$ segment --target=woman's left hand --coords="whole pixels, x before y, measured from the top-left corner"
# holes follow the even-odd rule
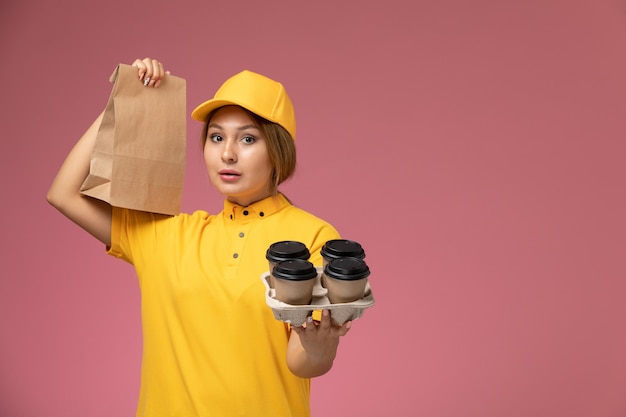
[[[305,359],[303,362],[297,361],[301,365],[308,364],[304,367],[309,369],[311,372],[305,372],[302,376],[310,377],[320,375],[328,371],[331,367],[336,355],[340,337],[346,335],[352,326],[352,322],[348,321],[340,326],[334,323],[331,318],[329,310],[323,310],[321,320],[319,323],[315,321],[310,317],[306,323],[302,326],[292,326],[291,330],[297,334]],[[293,372],[299,375],[300,372]],[[290,344],[294,343],[290,340]]]
[[[310,317],[306,323],[302,326],[293,326],[292,330],[296,332],[300,337],[303,348],[312,356],[324,356],[329,350],[335,352],[339,342],[339,337],[344,336],[350,329],[352,322],[348,321],[341,326],[339,326],[332,322],[330,315],[329,310],[322,310],[321,322],[317,322]]]

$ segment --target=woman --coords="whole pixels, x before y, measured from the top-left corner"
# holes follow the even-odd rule
[[[167,216],[116,208],[97,200],[79,195],[79,188],[87,173],[101,114],[74,147],[61,167],[48,193],[48,202],[107,246],[107,253],[132,263],[137,273],[141,290],[144,346],[138,416],[309,416],[310,378],[329,372],[336,354],[340,337],[348,332],[351,322],[336,327],[325,310],[319,322],[310,320],[304,327],[291,327],[275,319],[266,304],[260,275],[268,268],[264,253],[271,243],[283,240],[295,240],[305,243],[311,252],[311,262],[321,266],[320,248],[328,240],[338,238],[338,233],[331,225],[292,205],[277,189],[278,185],[291,176],[295,168],[295,120],[292,104],[281,84],[246,70],[228,79],[212,99],[201,104],[192,113],[192,118],[206,123],[203,133],[204,157],[211,184],[225,196],[224,210],[215,216],[204,212]],[[138,73],[138,81],[150,88],[157,87],[168,73],[159,61],[147,58],[133,63]]]

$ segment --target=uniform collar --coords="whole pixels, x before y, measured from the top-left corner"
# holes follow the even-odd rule
[[[242,221],[248,219],[253,219],[257,218],[262,219],[269,216],[290,204],[286,197],[283,194],[279,193],[275,196],[271,196],[253,203],[248,206],[241,206],[228,200],[225,200],[223,214],[227,219]]]

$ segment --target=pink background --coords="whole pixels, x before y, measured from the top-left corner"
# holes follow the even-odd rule
[[[247,67],[283,81],[297,106],[300,163],[297,175],[283,190],[299,205],[332,222],[345,237],[360,241],[366,249],[376,303],[343,339],[334,370],[314,381],[312,405],[315,416],[526,417],[531,416],[605,417],[626,415],[626,242],[626,163],[626,2],[614,0],[426,1],[345,2],[339,1],[60,1],[6,0],[0,5],[1,147],[2,222],[0,296],[0,417],[130,416],[134,413],[138,391],[141,342],[138,289],[132,267],[105,255],[103,247],[47,205],[44,194],[66,153],[105,104],[111,88],[107,78],[117,64],[146,56],[158,57],[188,82],[188,110],[211,95],[225,78]],[[189,119],[189,154],[184,209],[220,210],[222,202],[209,188],[199,151],[199,125]]]

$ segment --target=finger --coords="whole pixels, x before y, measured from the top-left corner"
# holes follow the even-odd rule
[[[325,330],[330,329],[332,325],[332,321],[330,315],[330,311],[326,309],[322,311],[322,317],[320,323],[320,328]]]
[[[152,80],[154,73],[153,60],[150,58],[145,57],[142,61],[144,66],[145,66],[145,70],[144,77],[139,79],[141,79],[144,81],[144,85],[148,86],[150,83],[154,84]]]
[[[154,77],[155,81],[154,87],[158,87],[161,83],[168,72],[165,71],[164,66],[161,62],[158,62],[158,69],[159,73],[158,77]]]
[[[152,72],[151,78],[155,80],[159,80],[162,76],[162,65],[159,61],[155,59],[151,59],[150,62],[151,62]]]
[[[338,333],[336,333],[340,336],[342,336],[346,335],[351,328],[352,326],[352,321],[347,321],[338,329]]]
[[[155,87],[160,85],[164,78],[166,73],[163,63],[155,59],[152,59],[151,62],[152,74],[149,82],[144,85]]]
[[[315,332],[317,330],[317,326],[312,316],[308,316],[306,321],[304,325],[305,329],[306,332],[309,333]]]
[[[137,59],[131,64],[131,65],[137,68],[138,70],[138,77],[141,81],[144,78],[147,68],[143,60]]]

